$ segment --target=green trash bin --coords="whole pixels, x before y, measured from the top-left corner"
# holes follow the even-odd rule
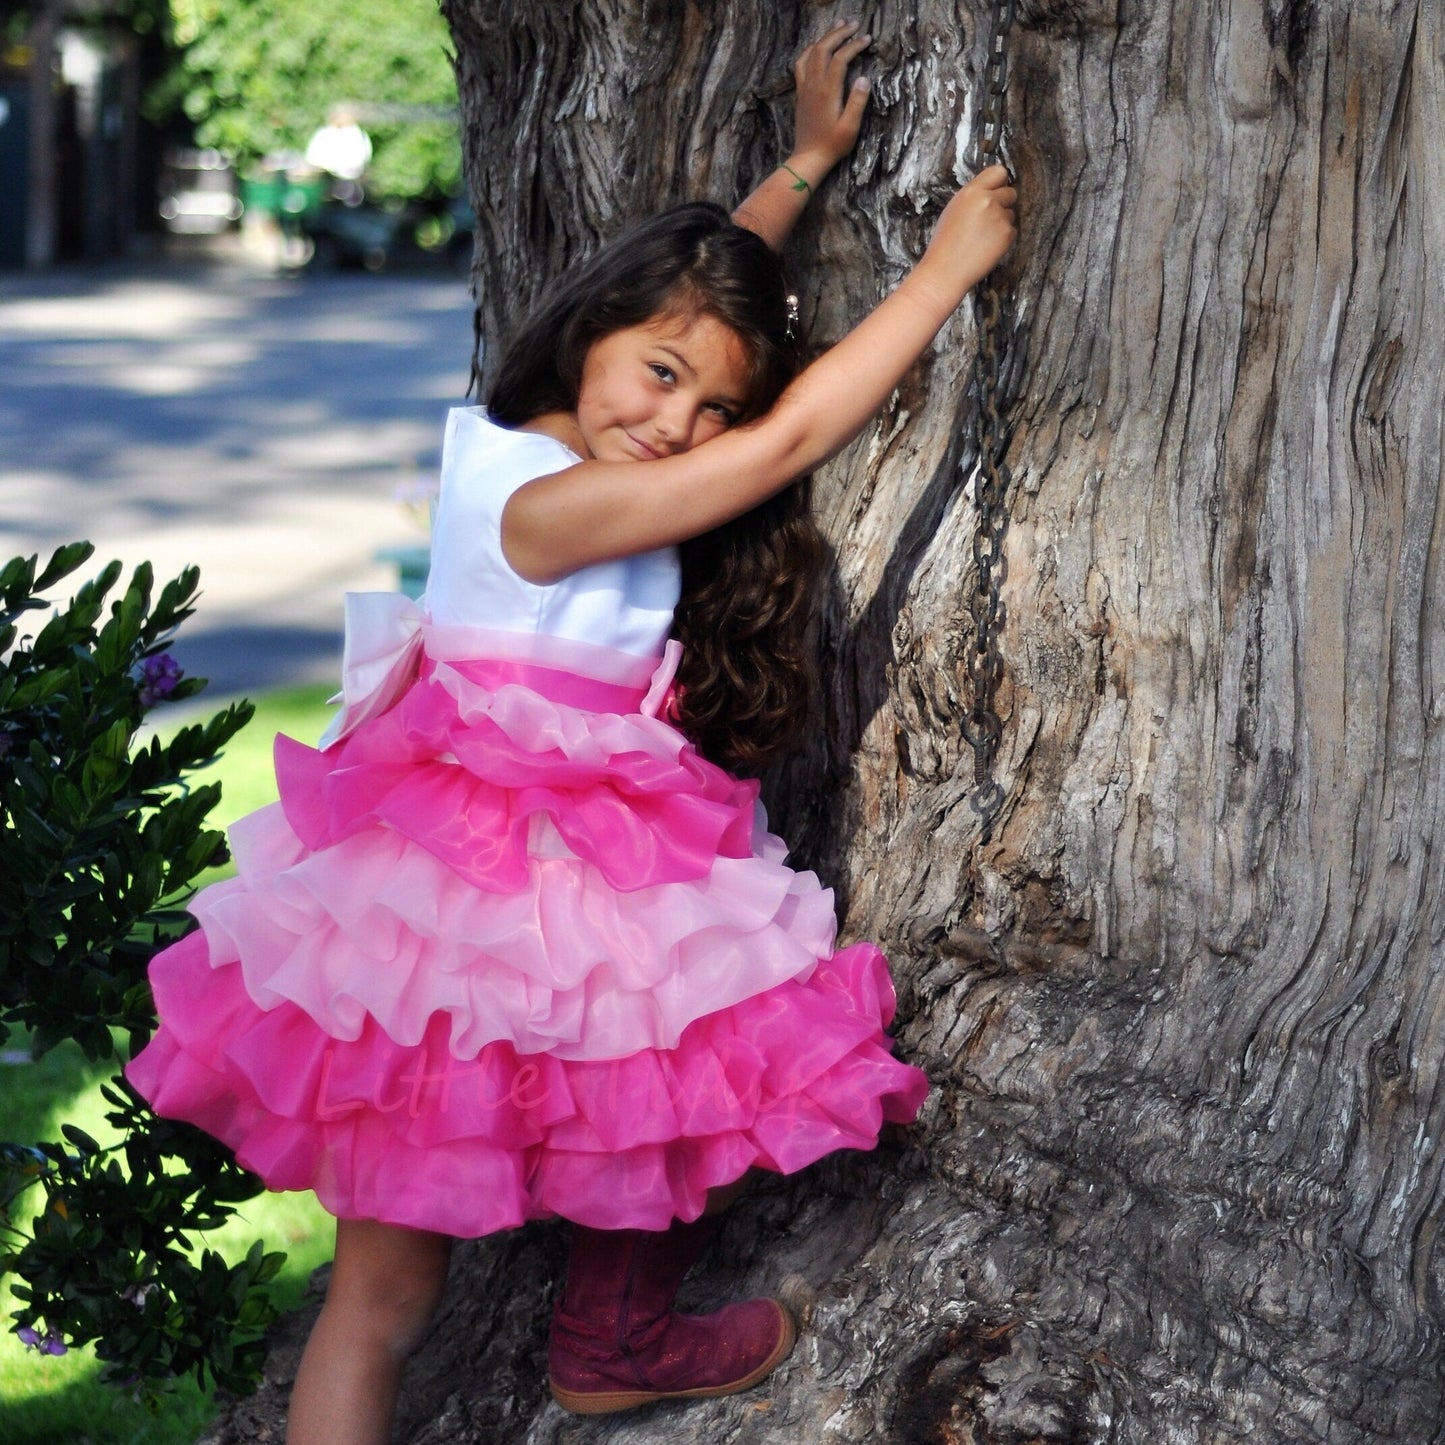
[[[261,214],[275,217],[280,213],[286,181],[284,175],[278,172],[268,172],[245,178],[241,181],[241,197],[246,213]]]
[[[302,175],[292,175],[284,178],[281,190],[279,209],[284,216],[296,219],[308,219],[321,207],[326,195],[328,179],[323,173],[307,173]]]
[[[242,201],[248,212],[287,221],[309,218],[319,209],[326,197],[327,177],[321,173],[305,172],[289,174],[281,171],[265,171],[244,179],[242,183]]]

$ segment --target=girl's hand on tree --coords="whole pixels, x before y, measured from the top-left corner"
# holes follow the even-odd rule
[[[848,66],[871,42],[871,35],[859,33],[859,21],[843,21],[833,26],[823,37],[801,53],[795,63],[795,145],[788,164],[811,185],[816,185],[856,144],[870,89],[869,81],[861,76],[844,90]]]
[[[960,190],[945,207],[925,253],[904,284],[915,296],[926,297],[949,313],[959,305],[969,290],[991,272],[1007,253],[1016,237],[1015,209],[1018,195],[1004,166],[998,163],[985,169]]]
[[[734,221],[758,234],[775,251],[781,251],[813,191],[856,142],[869,95],[869,83],[860,77],[844,93],[848,66],[870,43],[871,36],[858,34],[859,22],[848,21],[837,24],[821,39],[803,51],[796,62],[795,145],[791,156],[756,188],[733,213]]]

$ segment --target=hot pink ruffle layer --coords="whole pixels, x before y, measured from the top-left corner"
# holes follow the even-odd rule
[[[313,850],[380,823],[419,843],[468,882],[493,892],[511,892],[527,887],[532,822],[545,814],[572,854],[598,868],[611,888],[625,890],[704,877],[717,857],[746,858],[751,852],[758,783],[740,780],[703,758],[671,725],[656,717],[573,707],[508,678],[516,674],[552,687],[571,679],[548,668],[429,662],[399,704],[323,753],[285,738],[276,758],[281,798],[298,837]]]
[[[675,1050],[647,1050],[623,1059],[578,1062],[518,1054],[509,1043],[491,1044],[469,1061],[455,1059],[440,1015],[415,1047],[397,1046],[370,1020],[352,1042],[331,1039],[294,1005],[259,1010],[246,993],[237,968],[207,968],[204,936],[196,932],[159,957],[151,971],[163,1027],[126,1073],[161,1114],[191,1121],[222,1140],[273,1189],[313,1189],[332,1213],[472,1237],[556,1214],[596,1228],[664,1229],[673,1218],[697,1218],[709,1188],[734,1181],[753,1166],[790,1173],[840,1148],[872,1148],[883,1121],[911,1121],[928,1091],[925,1075],[891,1056],[882,1028],[892,1016],[893,994],[884,959],[872,945],[857,944],[821,964],[806,983],[788,983],[693,1023]]]

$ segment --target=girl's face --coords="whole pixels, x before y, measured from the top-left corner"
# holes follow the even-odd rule
[[[744,410],[751,370],[744,344],[735,332],[712,316],[663,313],[640,325],[611,333],[594,344],[585,356],[575,418],[588,459],[646,461],[685,452],[728,429]]]

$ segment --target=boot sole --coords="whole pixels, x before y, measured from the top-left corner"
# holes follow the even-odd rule
[[[745,1391],[764,1379],[789,1355],[796,1340],[796,1330],[791,1314],[780,1302],[772,1300],[782,1326],[779,1341],[767,1358],[744,1377],[719,1385],[672,1391],[649,1391],[643,1390],[592,1392],[572,1391],[549,1381],[550,1393],[560,1406],[569,1412],[582,1415],[597,1415],[620,1412],[658,1401],[717,1397]]]

